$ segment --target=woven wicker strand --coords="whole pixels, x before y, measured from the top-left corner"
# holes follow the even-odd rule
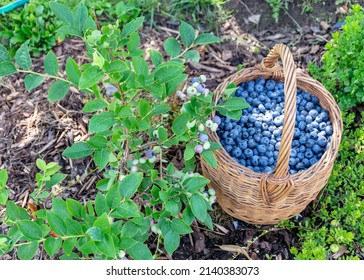
[[[325,89],[323,85],[295,67],[289,48],[282,44],[277,44],[260,65],[242,70],[231,76],[216,88],[214,102],[218,102],[226,87],[232,82],[238,85],[243,82],[254,80],[261,77],[278,81],[284,81],[285,103],[284,112],[285,112],[281,144],[276,169],[269,173],[257,173],[239,164],[223,149],[214,151],[218,164],[217,169],[210,166],[201,158],[203,175],[210,179],[210,186],[216,190],[217,199],[222,208],[230,215],[238,219],[255,224],[275,224],[282,220],[288,219],[300,213],[318,194],[326,184],[331,172],[340,145],[342,130],[341,112],[332,95]],[[288,166],[295,123],[296,109],[296,90],[297,86],[315,96],[320,100],[320,105],[329,112],[329,116],[332,123],[333,131],[329,147],[320,160],[308,169],[292,175],[288,171]],[[212,141],[219,142],[217,133],[209,131],[209,136]],[[277,61],[280,56],[284,68],[279,65]]]

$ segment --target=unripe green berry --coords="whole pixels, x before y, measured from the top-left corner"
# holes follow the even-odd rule
[[[187,94],[190,95],[196,95],[197,93],[197,92],[196,88],[192,87],[188,87],[187,90]]]
[[[203,144],[203,148],[206,150],[210,148],[211,146],[210,142],[208,141],[207,141]]]
[[[154,155],[153,157],[148,159],[149,162],[151,163],[155,163],[156,162],[156,158]]]
[[[201,122],[198,126],[198,131],[202,132],[203,130],[204,132],[204,126]]]
[[[139,161],[138,159],[134,159],[132,162],[133,165],[138,165]]]
[[[205,83],[207,79],[205,75],[201,75],[200,74],[199,79],[202,83]]]
[[[213,188],[209,188],[208,191],[208,193],[212,196],[216,194],[216,192]]]
[[[132,173],[134,173],[138,171],[138,167],[134,165],[133,167],[132,165],[131,172]]]
[[[145,164],[146,163],[146,159],[142,158],[140,158],[139,161],[140,164]]]
[[[153,152],[157,154],[161,152],[161,147],[160,146],[156,146],[154,147],[153,148]]]
[[[212,130],[210,131],[216,132],[218,128],[218,124],[217,123],[213,123],[210,129]]]
[[[210,196],[209,198],[209,202],[211,206],[213,204],[216,202],[216,196],[212,195],[214,196]]]
[[[195,82],[191,85],[195,88],[200,84],[197,82]]]
[[[209,120],[207,120],[205,124],[207,126],[205,127],[211,128],[213,124],[213,121]]]

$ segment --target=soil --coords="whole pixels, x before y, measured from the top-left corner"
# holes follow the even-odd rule
[[[6,168],[9,173],[8,186],[11,190],[10,198],[23,207],[28,207],[29,193],[35,188],[36,158],[42,158],[48,162],[54,161],[62,166],[62,172],[68,174],[68,185],[60,185],[58,191],[61,198],[69,197],[82,201],[93,200],[96,193],[95,183],[103,176],[95,172],[91,158],[71,160],[62,156],[63,150],[75,142],[88,139],[87,126],[89,115],[82,113],[82,108],[86,97],[72,90],[63,101],[54,103],[48,102],[46,93],[51,83],[47,82],[40,89],[27,93],[23,84],[24,75],[18,75],[8,79],[4,79],[0,88],[0,168]],[[300,0],[290,4],[289,12],[296,20],[301,27],[297,31],[297,25],[292,23],[288,16],[282,15],[279,25],[273,24],[270,16],[271,11],[265,1],[248,0],[242,1],[232,0],[225,5],[234,10],[233,17],[222,26],[220,34],[225,43],[199,48],[201,64],[189,63],[187,73],[191,75],[208,74],[207,86],[212,90],[227,77],[237,71],[237,66],[250,67],[260,62],[274,44],[283,42],[290,46],[298,67],[305,67],[309,61],[319,62],[325,44],[331,37],[332,30],[329,26],[336,20],[334,4],[319,5],[310,16],[301,15]],[[213,232],[198,223],[193,224],[194,233],[183,237],[179,249],[173,254],[173,259],[292,259],[289,249],[295,245],[294,232],[270,226],[257,226],[238,221],[224,213],[219,206],[215,204],[212,216],[215,227]],[[164,38],[176,35],[176,25],[167,21],[161,21],[156,29],[144,28],[141,33],[144,48],[162,48]],[[78,39],[67,39],[54,48],[63,70],[66,59],[71,55],[79,64],[87,60],[84,45]],[[245,21],[252,14],[261,14],[261,20],[258,25]],[[178,167],[181,151],[177,150],[169,156]],[[41,70],[44,56],[34,60],[35,68]],[[14,259],[16,254],[13,253],[0,258],[1,259]],[[45,253],[39,252],[37,259],[45,259]],[[0,225],[0,233],[7,230],[4,225]],[[46,201],[43,207],[50,207],[50,201]],[[302,220],[308,212],[302,212]],[[249,11],[242,2],[249,6]],[[322,20],[328,24],[323,26]]]

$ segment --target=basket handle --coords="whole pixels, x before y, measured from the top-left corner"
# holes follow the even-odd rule
[[[272,203],[280,201],[287,197],[292,188],[294,187],[288,171],[289,162],[296,118],[296,93],[297,89],[296,68],[292,55],[288,47],[283,44],[276,44],[268,55],[262,62],[260,67],[265,70],[271,71],[276,74],[272,76],[280,76],[277,71],[282,68],[277,63],[278,58],[281,58],[283,64],[284,82],[284,99],[285,103],[284,108],[284,119],[281,143],[276,166],[274,173],[263,176],[261,182],[262,193],[264,201],[268,205]]]

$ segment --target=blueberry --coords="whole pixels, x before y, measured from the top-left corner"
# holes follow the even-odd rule
[[[333,134],[333,130],[331,125],[327,125],[325,128],[325,131],[327,136],[331,136]]]
[[[233,147],[230,145],[225,145],[224,147],[227,152],[230,153],[232,151]]]
[[[252,104],[254,107],[258,107],[259,103],[260,104],[262,103],[258,100],[260,99],[254,99],[252,103]]]
[[[242,124],[243,124],[247,123],[249,118],[247,117],[249,116],[243,116],[245,115],[241,116],[240,121]]]
[[[153,150],[149,149],[148,149],[145,153],[146,158],[150,159],[151,158],[156,155],[154,153]]]
[[[268,91],[272,91],[274,88],[276,84],[274,80],[268,80],[266,83],[266,88]]]
[[[260,143],[264,145],[268,145],[270,142],[269,138],[267,137],[263,137],[260,139]]]
[[[275,150],[279,151],[281,142],[277,142],[275,146]]]
[[[304,153],[301,152],[297,154],[297,158],[301,160],[304,159],[305,156]]]
[[[259,166],[255,166],[253,169],[253,171],[258,173],[261,172],[261,168]]]
[[[263,171],[266,173],[268,173],[272,171],[273,169],[271,167],[267,166],[268,167],[265,167]]]
[[[319,104],[319,100],[316,96],[312,96],[311,98],[311,102],[315,105]]]
[[[301,130],[300,129],[296,127],[295,129],[294,127],[294,137],[299,137],[301,134]]]
[[[300,144],[298,140],[296,139],[295,138],[292,142],[292,147],[298,147]]]
[[[308,149],[310,150],[306,150],[305,155],[306,158],[309,159],[313,157],[314,155],[312,151],[313,150]]]
[[[278,116],[274,118],[273,123],[277,126],[282,126],[284,121],[284,116],[282,115],[280,116]]]
[[[296,169],[299,170],[300,170],[304,169],[305,166],[303,162],[298,162],[296,165]]]
[[[311,96],[308,92],[304,92],[303,91],[302,96],[305,100],[310,101],[311,100]]]
[[[264,123],[263,122],[261,126],[262,130],[264,130],[264,131],[268,130],[268,124]],[[267,131],[267,132],[271,133],[268,131]]]
[[[269,152],[273,152],[275,150],[274,145],[275,147],[275,142],[273,146],[273,144],[269,144],[267,148],[267,149]]]
[[[263,137],[267,137],[268,139],[271,138],[272,135],[270,131],[263,131],[262,133]]]
[[[308,139],[306,142],[306,147],[312,147],[315,143],[316,142],[312,139]]]
[[[265,95],[261,95],[257,97],[259,98],[258,99],[263,103],[265,102],[267,97]]]
[[[257,149],[260,154],[265,154],[267,150],[267,147],[264,145],[261,144],[257,146]]]
[[[260,157],[256,155],[254,155],[251,160],[253,166],[258,166],[259,164],[259,159]]]
[[[274,151],[273,154],[273,158],[275,159],[279,158],[278,157],[279,152],[278,151]]]
[[[266,81],[263,77],[260,77],[255,80],[256,84],[259,84],[264,86],[264,85]]]
[[[266,111],[266,109],[265,106],[263,104],[259,104],[258,107],[259,111],[263,113],[267,112]]]
[[[221,118],[219,116],[215,115],[213,118],[213,121],[219,125],[221,124]]]
[[[239,162],[241,165],[246,166],[246,161],[244,159],[240,159]]]
[[[282,132],[282,128],[277,128],[279,129],[275,129],[273,132],[273,136],[276,137],[280,136]]]
[[[247,130],[250,136],[251,135],[252,136],[256,134],[256,129],[254,128],[248,128],[248,130]]]
[[[259,154],[257,150],[258,149],[253,149],[253,154],[257,156]]]
[[[326,124],[325,122],[321,122],[320,124],[319,122],[319,129],[321,130],[325,130]]]
[[[308,114],[305,118],[306,125],[307,124],[311,124],[313,120],[312,116],[311,116]]]
[[[261,93],[263,92],[264,88],[265,87],[261,84],[260,83],[256,84],[254,89],[255,89],[256,92]]]
[[[268,123],[271,122],[273,118],[272,119],[272,114],[267,112],[262,118],[262,122],[263,121]]]
[[[259,159],[259,163],[261,167],[266,167],[268,164],[268,158],[265,156],[261,156]]]
[[[302,158],[302,163],[306,166],[304,167],[309,167],[310,165],[309,159],[305,158],[303,160]]]
[[[197,77],[195,77],[192,79],[192,83],[198,82],[199,80],[199,78]]]
[[[308,111],[312,110],[314,108],[314,104],[310,102],[307,102],[305,106],[305,109]]]
[[[260,121],[256,121],[254,124],[255,127],[258,128],[258,129],[262,127],[262,123]]]
[[[225,123],[225,125],[224,129],[227,130],[231,130],[233,128],[233,124],[231,122],[229,123]]]
[[[247,130],[243,130],[241,134],[241,138],[243,139],[247,139],[249,136],[249,134]]]
[[[299,130],[304,131],[306,127],[306,123],[304,121],[300,121],[297,126]]]
[[[234,129],[232,130],[231,130],[229,135],[230,135],[231,138],[236,139],[239,135],[239,131],[235,129]]]
[[[227,139],[226,137],[225,143],[228,145],[232,145],[232,147],[235,143],[233,139],[234,138],[229,137]]]
[[[225,139],[229,137],[230,132],[228,131],[226,131],[222,134],[222,138]]]
[[[292,168],[293,167],[295,166],[297,161],[296,158],[292,158],[292,156],[289,160],[289,164]]]
[[[233,152],[231,152],[234,157],[239,158],[240,158],[242,154],[242,150],[238,147],[236,147],[231,151]]]
[[[297,156],[297,150],[295,149],[291,149],[291,154],[289,155],[293,158],[296,158]]]
[[[327,140],[324,136],[319,136],[317,142],[318,145],[322,147],[326,147],[328,141]]]
[[[241,150],[245,150],[246,149],[248,145],[247,146],[247,141],[246,141],[240,140],[242,141],[238,141],[238,146]]]
[[[322,148],[317,144],[313,145],[312,149],[313,153],[317,154],[320,153]]]
[[[204,134],[200,134],[199,139],[201,142],[205,142],[208,141],[209,137],[208,139],[208,135]]]
[[[314,119],[317,117],[319,113],[318,114],[317,110],[311,109],[309,112],[309,116],[313,117],[311,118]]]
[[[308,138],[304,135],[300,137],[298,141],[299,141],[300,144],[306,144],[307,139]]]
[[[317,163],[318,161],[319,160],[315,157],[314,157],[310,159],[310,164],[311,166]]]
[[[322,131],[318,132],[317,136],[318,134],[318,137],[325,137],[326,136],[326,132],[325,131]]]
[[[266,154],[266,155],[268,159],[273,158],[273,151],[268,151]]]
[[[274,163],[275,166],[275,159],[273,158],[269,158],[268,161],[268,163],[271,167]]]
[[[244,155],[248,158],[252,157],[253,155],[253,151],[249,148],[248,148],[244,150]]]
[[[299,147],[299,152],[304,153],[306,150],[306,146],[302,145]]]
[[[311,124],[313,128],[318,128],[319,125],[317,121],[313,121]],[[316,118],[315,117],[315,119],[316,119]]]

